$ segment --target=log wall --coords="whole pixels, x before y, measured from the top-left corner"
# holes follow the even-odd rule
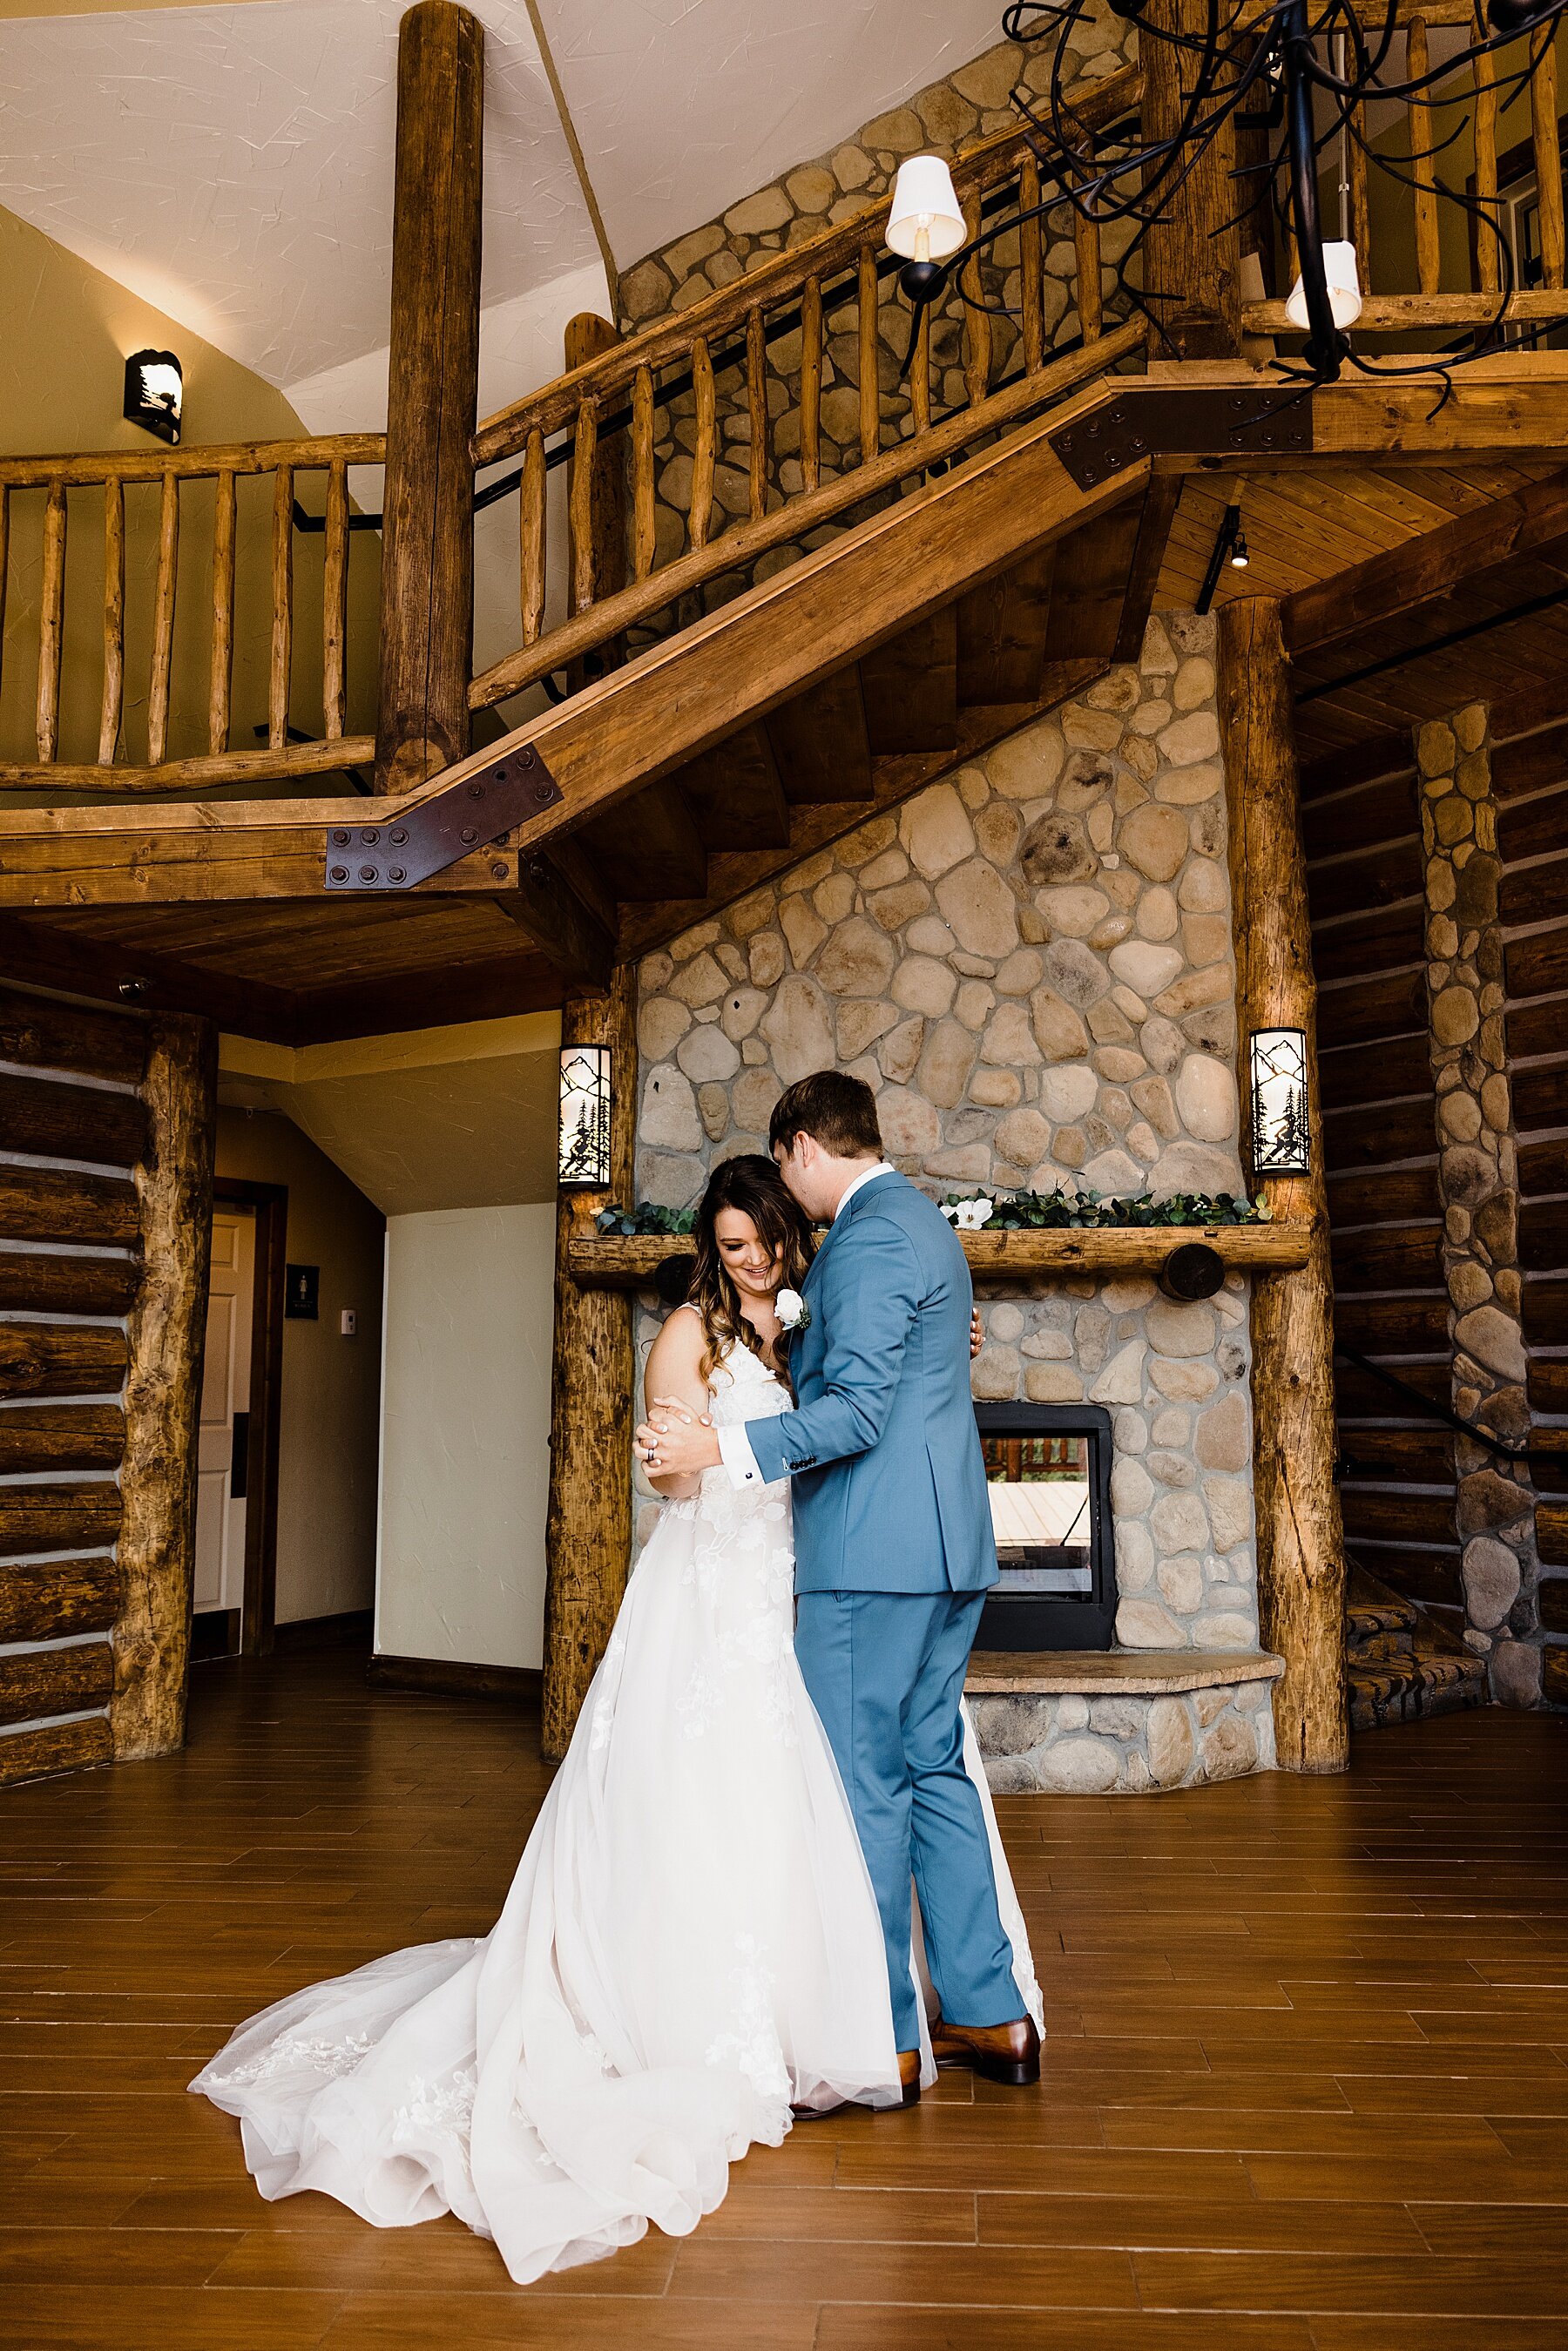
[[[1422,857],[1414,747],[1377,764],[1383,771],[1345,783],[1346,761],[1335,758],[1303,773],[1303,819],[1318,994],[1319,1054],[1335,1301],[1335,1338],[1438,1404],[1449,1402],[1450,1359],[1427,1000]],[[1452,1439],[1445,1430],[1373,1376],[1339,1359],[1335,1368],[1346,1552],[1375,1574],[1462,1629],[1464,1615]]]
[[[135,1443],[185,1481],[193,1464],[193,1399],[204,1317],[205,1256],[211,1213],[202,1213],[202,1151],[165,1116],[157,1079],[168,1050],[146,1019],[0,988],[0,1784],[156,1749],[118,1738],[111,1709],[123,1703],[127,1635],[145,1614],[154,1578],[125,1555],[128,1532],[148,1504],[142,1479],[126,1474],[129,1408]],[[183,1726],[184,1589],[173,1594],[178,1638],[159,1637],[146,1664],[162,1745],[177,1744]],[[178,1291],[177,1335],[167,1364],[152,1366],[143,1335],[150,1296]],[[152,1549],[176,1562],[190,1550],[189,1512],[174,1512]],[[183,1217],[178,1250],[154,1228],[157,1202],[172,1189]]]

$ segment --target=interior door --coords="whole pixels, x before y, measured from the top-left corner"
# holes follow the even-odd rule
[[[198,1443],[198,1493],[193,1612],[239,1611],[244,1600],[246,1504],[246,1485],[255,1273],[256,1219],[253,1210],[219,1206],[214,1211]]]

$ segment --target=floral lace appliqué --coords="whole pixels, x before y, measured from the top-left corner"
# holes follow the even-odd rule
[[[448,2081],[432,2084],[421,2075],[411,2077],[409,2099],[392,2112],[390,2133],[394,2143],[407,2140],[434,2129],[449,2130],[465,2137],[469,2130],[476,2086],[476,2072],[471,2068],[455,2069]]]
[[[761,2097],[789,2097],[790,2082],[774,2018],[771,1997],[777,1979],[766,1963],[764,1949],[755,1936],[745,1932],[736,1937],[737,1960],[729,1976],[736,1994],[734,2028],[715,2037],[705,2053],[708,2065],[735,2064]]]
[[[209,2077],[215,2086],[251,2087],[285,2073],[306,2065],[328,2079],[336,2079],[353,2072],[372,2046],[368,2034],[361,2032],[336,2041],[284,2033],[258,2058],[224,2074],[214,2074]]]

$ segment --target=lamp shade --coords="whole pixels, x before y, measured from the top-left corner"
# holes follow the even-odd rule
[[[1353,325],[1361,315],[1362,300],[1354,245],[1346,240],[1325,243],[1322,252],[1332,316],[1336,329],[1344,329]],[[1285,306],[1291,323],[1304,331],[1308,329],[1310,322],[1302,277],[1298,274]]]
[[[565,1188],[603,1189],[611,1183],[611,1051],[605,1045],[581,1044],[560,1049],[558,1181]]]
[[[886,235],[889,249],[907,258],[941,261],[957,250],[967,241],[966,225],[946,163],[935,156],[916,156],[904,161],[897,173]]]
[[[183,374],[180,360],[172,351],[143,350],[131,355],[126,361],[123,413],[126,419],[171,444],[179,443],[183,405]]]

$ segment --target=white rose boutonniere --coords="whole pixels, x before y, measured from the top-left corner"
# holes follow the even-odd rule
[[[775,1304],[781,1328],[785,1332],[793,1335],[810,1327],[810,1311],[800,1294],[791,1288],[782,1288],[776,1294]]]

